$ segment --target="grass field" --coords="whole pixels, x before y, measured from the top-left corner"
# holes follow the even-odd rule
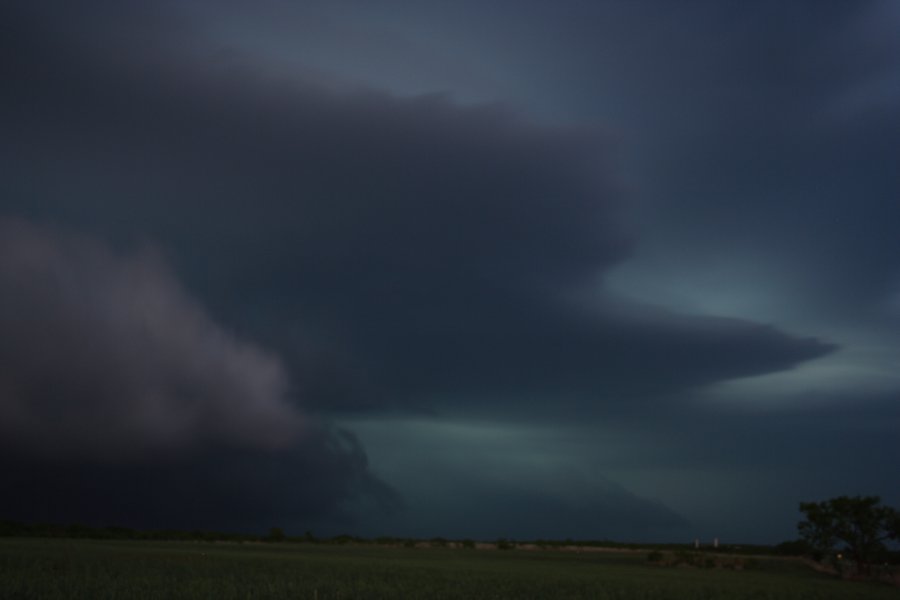
[[[0,539],[0,599],[155,599],[206,598],[227,599],[298,598],[320,600],[343,598],[455,598],[466,599],[589,598],[601,600],[662,599],[893,599],[900,597],[897,589],[886,585],[843,582],[815,572],[796,560],[759,560],[754,568],[741,571],[648,565],[644,553],[467,550],[444,548],[404,548],[299,544],[235,544],[196,542],[101,541],[58,539]]]

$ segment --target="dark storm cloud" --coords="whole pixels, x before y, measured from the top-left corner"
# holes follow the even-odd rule
[[[574,310],[564,298],[627,256],[630,238],[617,225],[619,194],[604,138],[595,131],[532,126],[502,106],[458,107],[439,95],[402,100],[372,91],[334,92],[299,80],[279,81],[210,63],[196,51],[176,64],[161,50],[129,69],[102,58],[77,39],[61,42],[36,33],[14,54],[9,112],[16,120],[6,146],[19,173],[4,184],[7,211],[67,222],[113,240],[148,235],[171,248],[181,272],[221,317],[282,350],[298,373],[301,397],[320,408],[405,402],[447,393],[512,395],[529,392],[604,399],[674,391],[719,380],[780,370],[831,351],[831,346],[738,320],[682,317],[651,310],[642,315]],[[42,181],[51,168],[55,182]]]
[[[497,88],[542,115],[565,122],[603,122],[621,135],[632,183],[639,190],[630,203],[641,234],[638,255],[655,257],[663,266],[650,275],[662,289],[668,276],[676,287],[700,272],[728,269],[718,286],[747,285],[744,296],[769,288],[802,306],[797,312],[831,318],[857,310],[871,311],[896,288],[898,242],[892,226],[898,219],[900,183],[892,158],[900,153],[900,91],[896,3],[888,1],[840,2],[590,2],[568,1],[564,3],[516,2],[517,19],[508,19],[508,6],[454,3],[451,9],[423,2],[391,23],[432,34],[446,46],[453,32],[466,31],[463,54],[488,57]],[[468,28],[472,13],[482,18]]]
[[[494,418],[527,415],[528,403],[561,421],[586,420],[631,405],[642,415],[672,415],[667,399],[683,402],[686,391],[724,380],[782,371],[834,351],[832,344],[743,319],[691,316],[617,299],[601,288],[603,276],[630,257],[636,241],[619,220],[623,195],[616,177],[615,149],[601,131],[580,127],[537,126],[503,105],[461,106],[441,94],[404,99],[321,77],[309,68],[296,77],[206,36],[201,17],[210,4],[95,2],[6,3],[0,10],[3,89],[0,93],[0,156],[7,168],[0,184],[0,213],[13,216],[3,248],[5,314],[0,317],[1,350],[10,357],[2,405],[16,414],[3,468],[22,492],[3,501],[13,516],[54,519],[59,514],[143,524],[198,526],[223,527],[256,527],[256,519],[324,520],[352,502],[395,503],[393,494],[369,473],[364,453],[352,437],[313,423],[297,431],[293,422],[363,408],[468,410],[477,405]],[[472,506],[498,493],[483,523],[515,506],[505,523],[514,530],[543,510],[568,513],[573,537],[579,523],[627,522],[623,537],[642,521],[661,528],[684,525],[674,511],[623,490],[596,490],[585,497],[603,509],[600,522],[582,508],[530,490],[484,486]],[[172,265],[172,273],[154,255],[129,251],[144,238],[159,246]],[[139,415],[147,407],[164,409],[164,422],[184,424],[172,432]],[[42,250],[43,261],[23,266],[25,241]],[[104,460],[112,449],[141,458],[125,465]],[[674,144],[664,153],[673,163],[692,146]],[[686,171],[676,183],[714,175]],[[154,457],[146,449],[191,449]],[[69,462],[58,459],[64,446],[77,449]],[[44,224],[60,225],[78,235],[53,233]],[[661,120],[678,123],[677,112],[659,112]],[[89,283],[56,289],[67,278]],[[553,522],[539,534],[554,536]]]
[[[208,446],[203,452],[177,456],[159,456],[151,460],[119,464],[80,460],[46,460],[20,454],[5,446],[0,463],[8,492],[0,496],[0,511],[6,519],[43,522],[84,523],[101,526],[110,524],[143,528],[196,530],[203,529],[262,533],[275,524],[296,535],[324,524],[351,529],[358,526],[353,515],[356,504],[363,503],[371,513],[383,517],[401,506],[396,493],[370,473],[365,454],[351,434],[338,430],[316,429],[279,451]]]
[[[579,415],[585,410],[620,409],[632,402],[641,411],[645,401],[658,402],[666,395],[721,380],[781,370],[830,352],[834,347],[813,338],[793,338],[771,327],[735,319],[679,316],[654,308],[636,313],[614,310],[585,313],[543,305],[523,307],[520,299],[482,319],[471,319],[466,327],[440,331],[440,343],[430,343],[435,330],[409,331],[399,351],[401,358],[396,365],[380,363],[382,376],[391,379],[393,389],[406,389],[413,393],[479,393],[491,396],[498,405],[508,401],[523,409],[528,402],[522,398],[531,398],[540,406],[549,399],[580,407]],[[430,347],[430,355],[423,355],[420,349]],[[476,395],[474,402],[482,402],[485,397]]]
[[[642,215],[650,245],[673,260],[701,267],[709,260],[709,248],[717,248],[716,256],[752,257],[765,265],[771,282],[780,268],[791,273],[781,285],[818,313],[868,310],[896,286],[898,242],[892,226],[900,217],[900,179],[890,157],[900,154],[900,114],[897,110],[900,43],[895,33],[897,16],[890,2],[763,2],[740,5],[702,1],[689,6],[655,7],[643,26],[632,40],[588,37],[597,20],[583,19],[578,43],[604,55],[622,46],[634,52],[578,91],[585,97],[593,97],[594,86],[615,81],[627,102],[623,120],[634,138],[636,158],[642,171],[655,175],[640,182],[646,214]],[[630,72],[655,74],[643,77],[629,76]]]
[[[0,331],[0,429],[4,439],[53,456],[75,456],[114,461],[152,453],[178,451],[214,440],[256,447],[284,447],[301,433],[304,420],[287,401],[289,379],[279,359],[261,349],[238,339],[212,321],[199,304],[184,291],[158,256],[147,250],[132,256],[119,256],[86,239],[35,228],[20,220],[0,220]]]
[[[92,240],[31,225],[21,220],[0,219],[0,434],[0,460],[9,491],[0,500],[0,510],[7,518],[81,521],[156,526],[257,528],[271,522],[298,524],[298,519],[340,518],[339,505],[363,497],[383,508],[397,503],[392,491],[368,473],[365,454],[351,435],[304,416],[288,399],[289,378],[278,357],[232,335],[211,319],[197,301],[184,291],[157,253],[147,250],[123,256]]]

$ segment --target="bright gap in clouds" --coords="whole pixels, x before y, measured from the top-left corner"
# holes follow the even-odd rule
[[[641,255],[615,268],[604,278],[603,287],[624,299],[692,315],[740,318],[770,324],[796,335],[813,331],[838,345],[838,351],[781,371],[718,382],[699,391],[696,396],[699,401],[752,410],[776,410],[857,401],[860,395],[877,399],[889,394],[900,393],[900,375],[896,368],[896,357],[900,349],[900,335],[889,327],[891,318],[883,310],[855,311],[823,308],[815,296],[819,291],[804,288],[802,278],[791,277],[784,265],[764,253],[752,258],[724,253],[699,261],[678,260],[677,255],[662,256],[652,250],[645,250]]]

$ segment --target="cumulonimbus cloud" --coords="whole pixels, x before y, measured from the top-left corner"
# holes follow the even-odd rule
[[[38,226],[16,219],[1,219],[0,230],[0,433],[19,448],[45,453],[117,460],[149,452],[180,450],[208,442],[263,448],[280,448],[292,443],[303,430],[303,416],[288,400],[288,375],[277,356],[238,338],[216,323],[179,283],[158,252],[148,249],[119,255],[98,241]]]

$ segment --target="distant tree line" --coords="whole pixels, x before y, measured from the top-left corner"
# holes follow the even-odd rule
[[[118,526],[99,527],[77,524],[26,523],[6,520],[0,522],[0,537],[28,537],[115,540],[181,541],[296,543],[316,543],[337,545],[356,544],[370,544],[401,547],[453,547],[463,549],[475,549],[479,543],[470,538],[454,540],[438,537],[427,539],[387,536],[368,538],[346,534],[329,537],[318,537],[308,531],[298,536],[287,534],[281,527],[273,527],[263,534],[254,534],[201,530],[144,530]],[[576,539],[519,541],[503,538],[485,542],[499,549],[512,550],[523,544],[532,545],[540,549],[587,548],[596,547],[641,550],[677,551],[694,549],[693,544],[647,544],[625,543],[609,540],[586,540]],[[810,547],[805,541],[799,540],[774,546],[760,545],[735,545],[721,544],[717,549],[707,545],[700,548],[700,552],[752,555],[778,554],[783,555],[801,555],[810,553]]]
[[[626,543],[609,540],[586,540],[576,539],[519,541],[503,538],[486,543],[498,549],[513,550],[524,544],[547,550],[596,547],[665,552],[691,551],[706,554],[809,556],[823,562],[840,565],[849,560],[855,562],[858,573],[867,573],[871,564],[900,564],[900,552],[885,545],[884,541],[897,540],[898,511],[881,506],[878,498],[849,498],[843,497],[820,503],[801,503],[801,509],[808,518],[800,524],[801,538],[774,545],[744,544],[721,544],[714,548],[711,544],[696,549],[693,544],[648,544]],[[288,535],[280,527],[273,527],[263,534],[240,533],[202,530],[144,530],[118,526],[101,527],[77,524],[27,523],[0,519],[0,537],[25,537],[117,540],[296,543],[313,543],[337,545],[352,544],[372,544],[401,547],[452,547],[462,549],[475,549],[480,544],[471,539],[450,540],[439,537],[427,539],[386,536],[367,538],[346,534],[319,538],[308,530],[302,535]]]

